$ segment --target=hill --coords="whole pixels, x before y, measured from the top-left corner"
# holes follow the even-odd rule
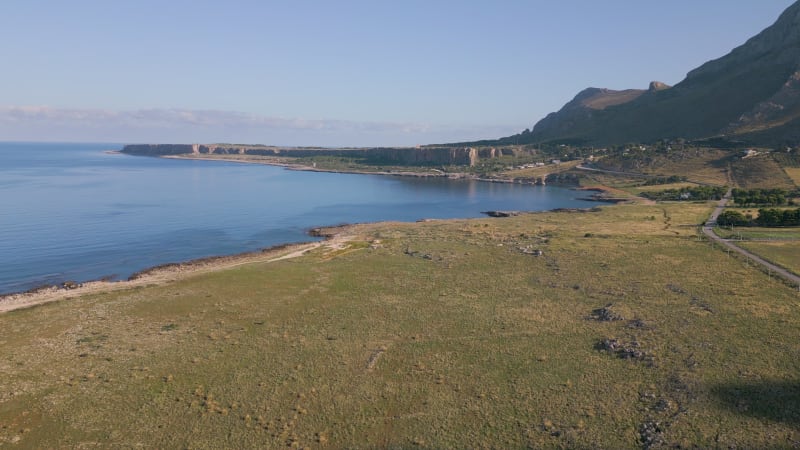
[[[672,87],[656,82],[651,83],[650,89],[617,91],[593,88],[584,90],[557,112],[548,115],[527,132],[500,140],[505,142],[528,143],[544,143],[548,142],[599,145],[620,144],[628,142],[648,142],[672,138],[702,139],[716,137],[762,145],[797,144],[800,140],[800,1],[789,7],[774,24],[723,57],[708,62],[689,72],[684,80]]]

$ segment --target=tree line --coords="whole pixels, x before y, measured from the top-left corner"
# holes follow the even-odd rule
[[[674,189],[670,189],[654,192],[645,192],[640,195],[646,198],[659,201],[714,200],[718,200],[722,198],[727,191],[727,187],[709,186],[693,186]]]
[[[645,186],[669,184],[688,181],[686,176],[673,175],[666,177],[657,177],[651,178],[645,181],[642,185]]]
[[[764,208],[758,209],[758,215],[755,219],[749,214],[744,214],[735,210],[726,210],[721,213],[717,219],[717,223],[722,226],[752,226],[777,227],[800,226],[800,208],[792,209]]]
[[[775,206],[780,206],[789,203],[790,193],[783,189],[733,189],[732,194],[734,203],[740,206],[764,205]]]

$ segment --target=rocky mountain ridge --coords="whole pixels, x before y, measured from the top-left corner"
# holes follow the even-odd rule
[[[647,90],[635,89],[616,91],[594,88],[584,90],[557,112],[550,114],[535,124],[531,131],[513,137],[518,142],[564,142],[580,144],[617,144],[636,141],[645,142],[668,138],[702,139],[716,137],[774,143],[800,141],[800,2],[796,2],[782,13],[775,23],[723,57],[710,61],[689,72],[684,80],[672,87],[653,81]]]

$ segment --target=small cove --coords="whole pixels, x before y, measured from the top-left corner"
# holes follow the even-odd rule
[[[176,160],[105,153],[123,147],[118,144],[0,143],[0,293],[18,292],[46,284],[57,284],[67,280],[81,282],[99,278],[122,279],[137,271],[156,265],[218,255],[234,254],[290,242],[309,241],[308,228],[344,223],[481,217],[485,210],[542,210],[594,206],[591,202],[577,199],[582,193],[556,187],[490,183],[480,181],[294,171],[272,166],[216,161]]]

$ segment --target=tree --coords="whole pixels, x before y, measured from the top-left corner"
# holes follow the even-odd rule
[[[749,220],[741,213],[737,211],[733,210],[725,210],[719,215],[717,219],[717,223],[722,226],[743,226],[749,224]]]

